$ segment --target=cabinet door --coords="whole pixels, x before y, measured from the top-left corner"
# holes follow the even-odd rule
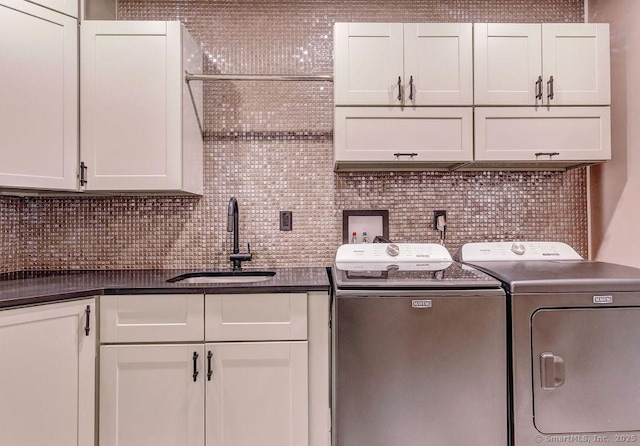
[[[69,190],[75,190],[78,153],[78,39],[77,20],[27,2],[18,0],[0,0],[0,96],[2,105],[0,109],[0,146],[2,153],[0,165],[0,187]]]
[[[334,141],[335,161],[339,167],[345,165],[348,169],[349,163],[360,166],[369,164],[381,167],[400,167],[405,163],[407,167],[423,164],[450,166],[454,164],[472,160],[473,144],[473,126],[472,111],[471,107],[431,108],[422,107],[408,108],[337,107],[335,111]]]
[[[101,445],[118,446],[138,446],[143,445],[166,446],[204,446],[204,389],[206,378],[203,344],[197,345],[134,345],[100,346],[100,429],[99,440]],[[194,368],[199,374],[194,378]],[[197,357],[194,363],[194,353]]]
[[[409,81],[404,79],[403,54],[403,23],[336,23],[334,29],[334,91],[335,105],[401,105],[403,101],[402,93],[403,85]]]
[[[180,190],[182,186],[182,141],[180,129],[182,124],[182,101],[181,94],[184,74],[181,69],[181,30],[179,22],[84,21],[81,30],[81,95],[82,130],[81,158],[87,167],[87,190],[129,190],[133,191]]]
[[[532,163],[550,164],[577,161],[590,162],[608,160],[611,156],[610,107],[520,107],[476,107],[475,112],[475,160],[480,161],[526,161]]]
[[[0,445],[37,446],[86,446],[94,443],[95,335],[95,305],[93,299],[0,312],[0,349],[2,356],[0,369]],[[87,317],[91,318],[89,336],[84,331]]]
[[[545,91],[545,103],[557,105],[609,105],[611,101],[610,94],[610,61],[609,24],[542,24],[543,69],[545,85],[553,75],[553,98],[546,99],[551,91]]]
[[[279,343],[241,343],[207,344],[206,351],[211,353],[212,369],[211,380],[207,381],[206,402],[206,437],[208,446],[308,446],[308,389],[307,342],[283,342]]]
[[[473,105],[472,24],[404,24],[404,50],[405,76],[404,89],[405,103],[415,105]]]
[[[536,105],[537,81],[542,74],[541,55],[541,26],[537,24],[499,24],[475,23],[474,28],[474,102],[478,105]]]

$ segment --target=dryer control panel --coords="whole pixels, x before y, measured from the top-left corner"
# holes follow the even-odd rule
[[[456,255],[456,260],[467,262],[490,261],[521,261],[544,260],[582,260],[582,258],[575,250],[565,243],[559,242],[483,242],[479,243],[468,243],[462,246]]]

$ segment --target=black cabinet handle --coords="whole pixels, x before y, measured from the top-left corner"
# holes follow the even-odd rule
[[[413,100],[413,78],[414,77],[410,76],[409,87],[410,85],[410,91],[409,100]]]
[[[193,355],[193,381],[195,382],[197,381],[197,377],[199,373],[197,369],[197,360],[199,356],[197,352],[194,352]]]
[[[542,86],[543,80],[542,76],[539,76],[537,81],[536,82],[536,86],[537,92],[535,98],[536,96],[536,99],[542,100],[543,93],[542,92]]]
[[[84,329],[85,333],[85,336],[89,336],[90,330],[90,319],[91,307],[87,304],[85,311],[85,325]]]
[[[536,158],[540,157],[541,156],[547,156],[551,159],[554,156],[560,155],[560,153],[558,152],[536,152],[535,154]]]
[[[394,156],[399,158],[399,157],[403,156],[407,156],[413,158],[413,157],[419,155],[416,153],[394,153]]]
[[[86,178],[87,171],[87,167],[85,163],[81,161],[80,166],[80,184],[81,186],[85,186],[87,183],[87,176]]]
[[[398,96],[397,98],[400,102],[402,99],[401,83],[401,78],[399,75],[398,79],[398,83],[397,81],[398,87]]]
[[[211,351],[208,351],[207,358],[207,380],[210,381],[213,373],[211,362],[213,355]]]
[[[554,98],[554,80],[553,76],[550,76],[550,78],[548,82],[547,81],[548,91],[548,98],[549,100],[553,100]]]

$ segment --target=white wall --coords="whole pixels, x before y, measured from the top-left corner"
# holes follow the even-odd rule
[[[612,160],[602,165],[591,168],[591,257],[596,260],[618,263],[640,267],[640,0],[588,0],[589,22],[607,22],[611,24],[611,74],[612,96]]]

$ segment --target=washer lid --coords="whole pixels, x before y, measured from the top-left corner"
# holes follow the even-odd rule
[[[582,292],[591,293],[640,291],[640,269],[608,263],[585,260],[566,244],[557,242],[492,242],[488,243],[469,243],[462,246],[455,254],[455,259],[480,270],[507,284],[512,294],[532,292],[539,293],[564,293]]]
[[[558,260],[582,260],[582,258],[575,250],[565,243],[557,242],[525,242],[492,242],[468,243],[462,246],[455,255],[456,260],[463,262],[508,261]]]
[[[343,245],[337,250],[334,268],[334,279],[338,289],[365,289],[372,288],[403,289],[498,288],[500,283],[474,268],[464,266],[454,262],[446,248],[437,244],[419,244],[413,243],[381,244],[351,244]]]

